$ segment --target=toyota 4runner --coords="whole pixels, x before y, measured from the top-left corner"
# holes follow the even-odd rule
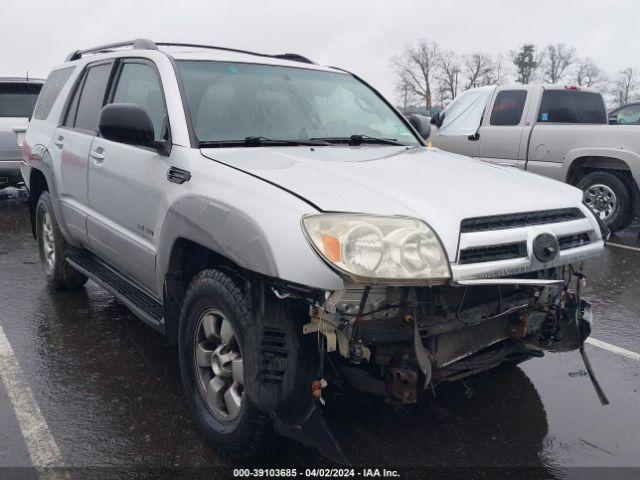
[[[578,350],[590,332],[591,305],[580,297],[581,261],[603,251],[603,230],[577,189],[559,182],[425,147],[430,125],[424,117],[405,118],[359,77],[340,69],[320,66],[297,54],[268,55],[217,47],[135,41],[73,52],[47,79],[24,141],[22,172],[28,184],[32,227],[48,283],[54,289],[79,289],[90,277],[125,303],[136,315],[177,345],[186,399],[206,438],[233,454],[252,454],[270,429],[313,445],[336,460],[343,458],[321,412],[331,406],[331,391],[338,383],[400,403],[415,403],[428,385],[430,394],[439,384],[552,351]]]

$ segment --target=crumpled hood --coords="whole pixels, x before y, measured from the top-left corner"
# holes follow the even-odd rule
[[[328,211],[411,216],[421,218],[433,228],[441,239],[451,260],[455,259],[461,221],[466,218],[502,214],[581,206],[582,192],[568,185],[510,167],[494,166],[463,156],[423,147],[418,148],[367,146],[358,147],[330,146],[326,147],[276,147],[203,149],[202,153],[207,157],[245,171],[276,184],[306,199],[323,211]]]

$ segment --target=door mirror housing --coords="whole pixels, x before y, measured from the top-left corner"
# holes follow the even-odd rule
[[[618,118],[617,114],[613,114],[608,117],[608,123],[611,125],[618,125]]]
[[[124,103],[113,103],[103,107],[100,114],[99,125],[99,130],[102,137],[108,140],[129,145],[158,149],[160,153],[164,153],[164,142],[159,142],[155,141],[155,136],[154,127],[149,116],[143,108],[136,104]]]
[[[444,112],[437,112],[439,113],[434,113],[431,117],[430,121],[431,125],[436,125],[439,129],[442,125],[444,120],[445,115]]]
[[[408,117],[408,121],[424,140],[428,139],[430,135],[431,131],[431,127],[428,118],[422,115],[416,114],[412,114]]]

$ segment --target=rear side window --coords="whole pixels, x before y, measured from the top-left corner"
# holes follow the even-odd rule
[[[55,102],[64,86],[69,78],[75,67],[69,67],[57,70],[56,70],[51,73],[43,87],[34,110],[34,118],[41,120],[46,120]]]
[[[82,83],[78,85],[65,120],[65,126],[91,132],[97,132],[99,113],[104,103],[106,87],[108,83],[112,65],[111,63],[90,66],[86,71]]]
[[[600,94],[592,92],[584,92],[572,90],[546,90],[543,94],[541,105],[538,118],[538,122],[545,123],[564,123],[607,124],[607,117],[604,102]]]
[[[519,124],[521,120],[526,100],[527,94],[525,90],[512,90],[510,91],[503,91],[499,92],[494,103],[490,119],[490,125],[499,126],[514,126]]]
[[[40,91],[42,86],[39,84],[15,83],[0,83],[0,117],[31,117]]]

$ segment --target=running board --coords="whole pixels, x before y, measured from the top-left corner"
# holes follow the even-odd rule
[[[65,258],[69,264],[80,272],[88,277],[110,292],[126,305],[133,313],[146,323],[160,332],[164,334],[164,306],[147,293],[135,285],[123,275],[93,254],[85,250],[76,250]]]

